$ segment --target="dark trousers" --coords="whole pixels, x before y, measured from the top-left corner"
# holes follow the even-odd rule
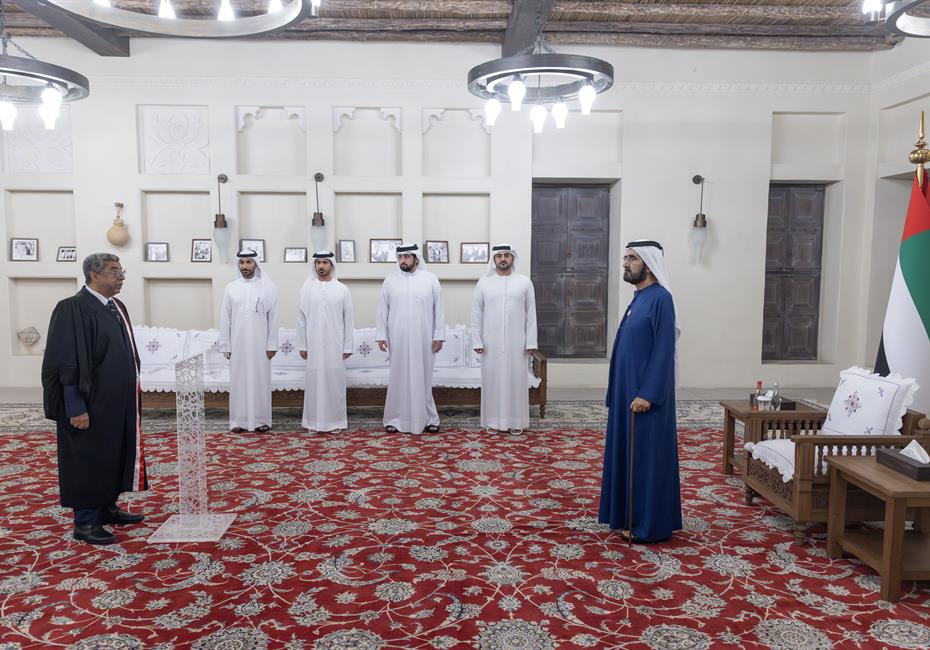
[[[87,508],[74,508],[74,525],[77,527],[84,528],[96,524],[98,520],[98,514],[110,506],[99,506],[101,507]]]

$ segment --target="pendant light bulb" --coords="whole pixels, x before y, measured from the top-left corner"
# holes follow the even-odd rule
[[[533,131],[538,134],[543,132],[543,129],[547,115],[547,109],[541,104],[535,104],[530,112],[530,117],[533,124]]]
[[[229,0],[221,0],[220,8],[217,15],[217,19],[221,21],[230,21],[235,20],[235,15],[230,4]]]
[[[47,103],[43,103],[39,106],[38,111],[39,115],[43,122],[46,130],[54,130],[57,116],[52,108]]]
[[[15,105],[8,100],[5,99],[0,102],[0,122],[4,131],[12,131],[17,113],[17,109]]]
[[[60,115],[60,109],[62,102],[62,96],[60,91],[49,83],[41,93],[42,105],[48,107],[48,111],[56,118]]]
[[[552,108],[552,115],[557,129],[563,129],[565,126],[568,113],[568,109],[565,103],[559,98]]]
[[[315,17],[319,17],[319,12],[321,4],[321,0],[311,0],[311,16]]]
[[[111,3],[107,0],[93,0],[93,4],[104,7],[110,7]]]
[[[502,104],[497,98],[491,98],[486,101],[484,109],[485,111],[485,121],[487,126],[490,127],[494,125],[502,110]]]
[[[175,19],[176,15],[174,10],[169,0],[161,0],[159,7],[158,16],[159,18],[168,19]]]
[[[596,98],[597,94],[592,84],[588,83],[581,88],[578,94],[578,98],[581,108],[581,112],[584,116],[590,114],[592,106]]]
[[[283,10],[283,6],[281,0],[270,0],[268,7],[267,14],[274,14],[278,13]]]
[[[507,92],[509,98],[514,112],[519,112],[524,98],[526,95],[526,88],[525,84],[520,77],[516,76],[513,81],[509,86]]]

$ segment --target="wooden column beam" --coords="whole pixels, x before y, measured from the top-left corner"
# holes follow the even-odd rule
[[[535,39],[537,31],[537,15],[539,15],[539,30],[544,29],[555,0],[513,0],[513,9],[505,33],[502,48],[502,57],[512,56],[532,44]]]
[[[50,26],[75,40],[94,52],[102,56],[125,57],[130,56],[130,41],[128,37],[116,36],[109,29],[81,20],[57,7],[38,0],[16,0],[17,6],[39,18]]]

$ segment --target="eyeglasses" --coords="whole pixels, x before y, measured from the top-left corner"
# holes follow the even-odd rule
[[[631,264],[635,262],[641,261],[641,258],[627,255],[622,256],[622,261],[626,263],[631,263]]]
[[[102,274],[106,273],[114,277],[119,278],[125,278],[127,273],[127,269],[120,269],[111,268],[98,272],[98,273]]]

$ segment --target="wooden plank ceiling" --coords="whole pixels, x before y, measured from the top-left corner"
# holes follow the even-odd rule
[[[543,29],[549,44],[585,44],[651,47],[802,50],[829,51],[870,51],[892,48],[897,41],[883,25],[867,25],[860,10],[861,0],[563,0],[544,3],[553,6]],[[516,2],[509,0],[323,0],[319,18],[309,18],[293,28],[267,38],[288,39],[354,41],[481,42],[502,43]],[[8,29],[13,36],[63,36],[61,31],[13,3],[6,3]],[[171,0],[178,14],[214,15],[219,0]],[[268,0],[230,0],[237,13],[245,15],[263,12]],[[112,0],[115,6],[156,13],[158,0]],[[525,12],[536,6],[535,0],[516,0]],[[125,32],[113,30],[110,36],[128,36]]]

